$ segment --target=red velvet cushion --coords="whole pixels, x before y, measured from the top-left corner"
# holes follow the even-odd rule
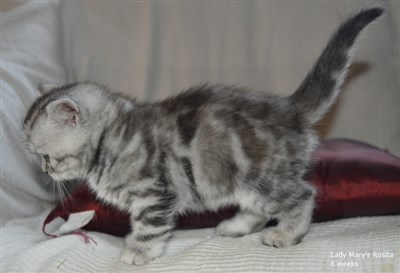
[[[315,151],[314,156],[316,160],[312,170],[308,176],[318,189],[317,204],[314,214],[315,221],[321,221],[358,216],[370,216],[375,215],[400,214],[400,158],[390,154],[373,146],[360,142],[342,139],[326,141]]]
[[[313,221],[323,221],[349,217],[394,214],[400,214],[400,158],[394,156],[370,145],[355,141],[339,139],[324,142],[314,153],[314,162],[310,171],[306,176],[316,187],[318,191]],[[75,199],[74,206],[69,202],[61,203],[50,213],[45,221],[44,226],[58,216],[67,219],[70,213],[95,209],[96,215],[83,229],[94,231],[98,231],[120,236],[126,235],[130,230],[128,215],[96,199],[95,195],[88,190],[87,186],[83,185],[69,197]],[[183,216],[178,219],[178,228],[198,228],[214,226],[224,219],[232,217],[237,210],[233,207],[214,212],[208,212]]]

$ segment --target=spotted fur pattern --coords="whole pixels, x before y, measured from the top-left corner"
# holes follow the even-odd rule
[[[344,23],[333,36],[314,67],[296,92],[287,99],[233,86],[219,85],[203,85],[192,88],[174,97],[155,103],[139,103],[90,83],[82,83],[50,88],[49,92],[37,99],[28,112],[24,121],[24,130],[26,141],[33,152],[43,157],[43,169],[57,181],[77,179],[85,180],[100,198],[130,213],[132,231],[126,238],[126,246],[121,259],[127,263],[141,265],[161,255],[173,228],[176,215],[189,211],[213,210],[230,205],[237,205],[241,211],[233,218],[223,222],[217,227],[217,234],[224,236],[239,236],[261,230],[269,219],[278,219],[278,225],[266,230],[263,241],[266,245],[278,247],[288,246],[298,243],[306,233],[311,220],[314,203],[315,189],[302,179],[310,160],[310,155],[317,142],[312,126],[334,102],[350,62],[349,54],[360,31],[383,12],[382,8],[370,8],[360,12]]]

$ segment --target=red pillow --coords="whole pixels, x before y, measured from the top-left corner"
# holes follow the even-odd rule
[[[342,139],[325,141],[314,153],[314,162],[309,172],[306,176],[316,187],[318,191],[313,221],[323,221],[349,217],[379,215],[400,214],[400,158],[367,144],[355,141]],[[130,230],[129,219],[127,214],[116,209],[110,205],[106,205],[95,197],[95,196],[84,184],[68,197],[73,198],[75,202],[66,202],[58,204],[54,210],[47,217],[43,225],[43,232],[47,223],[59,216],[67,220],[70,213],[91,210],[95,210],[95,216],[84,228],[85,230],[102,232],[124,237]],[[214,212],[207,212],[200,214],[185,215],[178,218],[178,228],[201,228],[214,226],[224,219],[232,217],[238,209],[233,207]]]
[[[364,216],[398,214],[400,213],[400,158],[390,154],[373,146],[357,141],[342,139],[337,139],[324,142],[314,153],[315,162],[312,169],[307,176],[310,181],[317,187],[318,193],[316,201],[317,206],[314,212],[314,221],[322,221],[359,216]]]

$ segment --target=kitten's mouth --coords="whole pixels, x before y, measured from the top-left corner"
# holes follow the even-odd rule
[[[61,182],[64,181],[55,175],[56,174],[50,173],[45,173],[47,174],[56,182]]]
[[[49,173],[51,174],[48,174],[53,180],[56,183],[71,183],[76,181],[80,181],[81,180],[75,177],[61,177],[61,176],[54,173]]]
[[[70,179],[64,179],[62,178],[58,175],[53,172],[46,172],[46,174],[48,174],[54,181],[58,183],[62,183],[67,181]]]

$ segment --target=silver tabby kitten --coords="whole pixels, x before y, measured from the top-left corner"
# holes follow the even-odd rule
[[[217,234],[225,236],[240,236],[261,230],[269,219],[277,219],[279,224],[266,230],[262,243],[270,246],[283,247],[298,243],[307,232],[312,217],[315,191],[303,178],[310,160],[310,154],[317,143],[317,139],[312,127],[328,109],[337,96],[350,62],[350,57],[356,38],[362,29],[382,14],[383,8],[375,7],[363,10],[346,21],[332,37],[313,68],[293,95],[285,98],[244,90],[236,87],[219,85],[205,85],[192,88],[174,97],[155,103],[139,103],[93,84],[78,83],[54,88],[36,100],[29,110],[24,121],[24,134],[31,150],[42,157],[42,167],[55,181],[79,179],[86,180],[93,191],[102,199],[130,213],[132,231],[126,238],[126,248],[120,260],[130,264],[141,265],[161,255],[173,228],[176,215],[189,211],[214,210],[224,206],[237,205],[241,210],[236,216],[217,225]]]

